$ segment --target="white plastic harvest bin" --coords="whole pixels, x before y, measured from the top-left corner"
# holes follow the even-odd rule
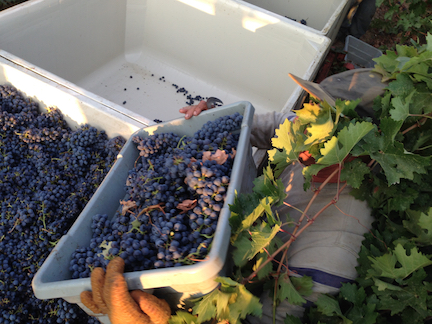
[[[164,121],[179,117],[178,109],[186,105],[187,98],[171,84],[186,88],[192,96],[217,97],[227,104],[245,100],[251,102],[258,113],[293,109],[303,91],[291,80],[287,73],[291,73],[310,81],[317,72],[329,48],[330,40],[295,22],[279,18],[231,0],[31,0],[0,13],[0,49],[8,53],[10,57],[23,63],[58,82],[97,100],[108,100],[116,110],[124,108],[152,120],[159,119]]]
[[[232,0],[250,5],[254,8],[260,9],[264,12],[276,14],[279,19],[288,19],[297,21],[299,24],[302,20],[306,20],[307,26],[319,34],[324,35],[335,41],[338,31],[350,8],[352,0]]]
[[[56,107],[60,109],[65,120],[71,128],[87,123],[101,130],[105,130],[107,134],[110,138],[120,135],[127,139],[132,134],[141,128],[147,126],[144,122],[136,120],[126,115],[116,112],[116,111],[77,93],[12,62],[0,57],[0,85],[7,85],[14,86],[19,92],[37,102],[41,110],[51,107]]]
[[[174,132],[180,136],[186,135],[191,136],[209,120],[214,120],[218,117],[238,112],[244,116],[240,132],[240,136],[225,202],[219,216],[217,227],[210,251],[205,261],[186,266],[130,272],[124,274],[130,290],[139,289],[154,289],[154,294],[167,300],[173,309],[186,298],[205,294],[213,290],[219,284],[213,280],[218,276],[228,274],[226,270],[229,265],[227,258],[230,236],[229,216],[230,217],[229,205],[234,203],[235,192],[251,191],[252,183],[256,176],[256,171],[251,154],[250,137],[250,128],[252,123],[254,110],[253,106],[247,102],[238,102],[230,105],[206,111],[198,116],[188,120],[182,118],[141,129],[130,137],[120,153],[116,162],[106,177],[67,234],[62,237],[36,274],[33,280],[33,289],[36,297],[41,299],[62,298],[71,303],[76,303],[89,314],[95,315],[80,302],[80,293],[85,290],[91,290],[90,278],[72,279],[69,267],[72,252],[79,248],[89,246],[92,235],[91,227],[92,217],[96,214],[106,214],[112,219],[119,206],[119,201],[125,198],[126,192],[124,188],[129,170],[133,168],[134,164],[139,156],[139,152],[131,138],[137,135],[143,138],[155,133]],[[101,316],[99,320],[110,323],[106,316]]]

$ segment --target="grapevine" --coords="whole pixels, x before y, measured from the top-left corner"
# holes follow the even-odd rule
[[[171,318],[170,323],[201,323],[212,318],[213,322],[238,323],[249,314],[259,317],[263,311],[258,300],[261,291],[271,291],[274,306],[286,299],[293,305],[303,305],[311,293],[312,281],[310,277],[293,275],[286,257],[290,244],[321,215],[319,210],[315,215],[307,215],[307,210],[301,211],[308,221],[303,225],[295,224],[289,240],[282,242],[277,236],[287,224],[282,222],[275,208],[284,204],[285,189],[278,177],[287,166],[294,162],[301,162],[301,154],[307,150],[316,162],[304,167],[305,189],[310,188],[313,176],[326,167],[335,166],[334,171],[315,193],[307,209],[329,180],[336,176],[338,185],[333,198],[324,208],[335,204],[340,193],[348,188],[357,199],[367,201],[375,220],[371,231],[366,234],[359,254],[358,279],[353,283],[343,283],[338,296],[320,295],[314,306],[309,308],[302,319],[287,314],[284,323],[424,323],[432,321],[432,232],[431,179],[432,127],[432,34],[427,34],[427,45],[396,46],[396,52],[389,51],[377,60],[374,71],[381,74],[383,82],[389,82],[385,93],[374,100],[374,117],[361,117],[354,111],[359,102],[337,100],[335,106],[316,100],[306,103],[293,122],[287,121],[280,125],[272,142],[274,148],[268,152],[270,162],[260,177],[255,180],[252,194],[239,194],[231,208],[232,215],[230,221],[232,232],[231,241],[235,266],[230,278],[219,278],[220,287],[213,292],[212,297],[196,299],[191,312],[179,311]],[[245,312],[238,312],[237,299],[251,293],[257,294],[241,307]],[[248,289],[241,293],[232,289],[239,286]]]

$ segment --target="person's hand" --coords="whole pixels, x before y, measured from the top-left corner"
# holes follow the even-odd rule
[[[193,105],[181,108],[179,111],[181,113],[185,114],[185,119],[189,119],[193,116],[197,116],[203,111],[208,109],[207,106],[207,102],[203,100],[198,104],[197,105]]]
[[[134,290],[129,292],[127,284],[123,274],[125,265],[123,258],[117,257],[109,262],[106,273],[102,268],[98,267],[94,268],[91,274],[91,279],[92,291],[83,291],[80,296],[81,302],[95,314],[107,314],[112,324],[167,324],[171,314],[171,310],[167,302],[143,291],[139,290]]]

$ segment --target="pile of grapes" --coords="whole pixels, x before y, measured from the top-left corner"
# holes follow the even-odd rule
[[[69,304],[61,299],[43,301],[34,297],[31,284],[34,275],[62,235],[66,234],[113,164],[119,151],[126,141],[122,138],[118,137],[109,140],[104,131],[100,131],[88,125],[84,125],[73,131],[65,122],[59,109],[51,107],[47,113],[41,113],[36,103],[22,96],[15,88],[8,86],[0,86],[0,269],[0,323],[97,323],[95,319],[87,316],[78,306]]]
[[[136,137],[132,138],[140,153],[134,167],[130,170],[125,185],[125,197],[115,215],[97,214],[92,217],[92,235],[90,246],[78,249],[73,254],[70,264],[71,278],[82,278],[89,277],[93,267],[105,267],[114,256],[119,256],[125,260],[125,271],[138,271],[159,268],[173,267],[191,264],[206,257],[216,229],[219,214],[223,205],[230,179],[239,133],[234,131],[241,129],[242,115],[236,113],[229,116],[224,116],[207,123],[191,137],[181,137],[173,133],[162,133],[143,138]]]

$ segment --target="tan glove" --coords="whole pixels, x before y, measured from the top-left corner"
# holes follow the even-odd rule
[[[96,268],[92,271],[91,278],[92,291],[85,291],[81,293],[80,297],[83,304],[96,314],[107,314],[112,324],[167,324],[171,314],[171,310],[167,302],[152,295],[140,290],[136,290],[129,292],[126,281],[123,276],[124,268],[124,259],[117,257],[109,262],[106,273],[102,268]]]

